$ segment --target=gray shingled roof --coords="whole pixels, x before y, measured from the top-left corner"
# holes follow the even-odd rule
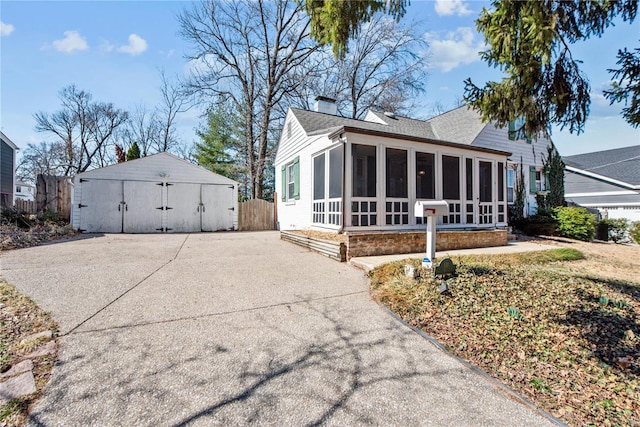
[[[434,117],[428,120],[432,128],[438,139],[465,144],[472,144],[479,134],[485,127],[480,115],[468,106],[465,105]]]
[[[386,116],[382,113],[374,113],[387,124],[378,123],[361,120],[352,119],[313,111],[291,108],[292,111],[300,124],[308,135],[325,133],[329,133],[342,127],[348,127],[381,132],[391,133],[403,136],[416,137],[435,140],[437,139],[430,126],[427,122],[397,116],[393,118]]]
[[[621,181],[636,186],[640,185],[640,145],[633,146],[565,157],[563,159],[566,165],[616,180]]]

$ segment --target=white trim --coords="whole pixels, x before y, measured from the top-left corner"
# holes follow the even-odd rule
[[[624,191],[616,191],[600,192],[578,193],[566,193],[564,197],[587,197],[608,196],[614,196],[633,195],[637,195],[640,193],[630,190]]]
[[[593,208],[602,207],[624,207],[628,206],[632,207],[636,207],[640,210],[640,204],[636,203],[580,203],[579,206],[584,207],[595,207]]]
[[[582,175],[594,178],[615,184],[621,186],[632,189],[640,189],[640,185],[633,185],[622,181],[616,180],[606,176],[601,175],[573,167],[569,166],[565,166],[565,169],[572,172]]]

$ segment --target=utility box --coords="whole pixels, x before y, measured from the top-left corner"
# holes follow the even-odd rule
[[[423,267],[430,269],[435,261],[436,235],[435,223],[436,225],[435,216],[448,215],[449,211],[448,204],[445,200],[430,201],[416,201],[414,208],[414,213],[416,217],[426,218],[426,223],[427,227],[426,234],[426,257],[423,258]]]

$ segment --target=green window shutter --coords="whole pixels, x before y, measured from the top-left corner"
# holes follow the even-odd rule
[[[525,136],[526,143],[531,144],[532,144],[532,139],[531,135],[527,134]]]
[[[296,201],[300,199],[300,175],[299,156],[297,156],[294,160],[293,164],[294,172],[294,192],[293,197]]]
[[[516,128],[516,124],[515,120],[510,120],[512,121],[509,121],[508,135],[508,139],[514,141],[512,140],[516,140],[516,133],[517,135]]]
[[[281,199],[282,201],[286,201],[287,197],[287,174],[286,165],[283,165],[281,169],[282,172],[281,177],[281,191],[282,191],[281,195]]]
[[[536,192],[536,167],[534,166],[530,166],[530,193],[535,194]]]

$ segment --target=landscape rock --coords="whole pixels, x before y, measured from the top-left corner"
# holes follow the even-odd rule
[[[11,378],[4,382],[0,383],[0,404],[3,405],[16,398],[36,392],[36,387],[33,372],[29,371],[18,376]]]
[[[12,377],[25,372],[31,371],[33,368],[33,363],[31,359],[27,359],[13,366],[6,372],[0,374],[0,380]]]
[[[52,331],[48,330],[34,334],[30,335],[21,340],[20,345],[24,345],[30,342],[33,342],[39,340],[44,340],[44,339],[48,340],[52,338]]]
[[[48,342],[42,346],[38,347],[35,351],[25,356],[25,358],[31,359],[35,358],[54,353],[56,349],[56,342],[54,341],[50,341]]]

